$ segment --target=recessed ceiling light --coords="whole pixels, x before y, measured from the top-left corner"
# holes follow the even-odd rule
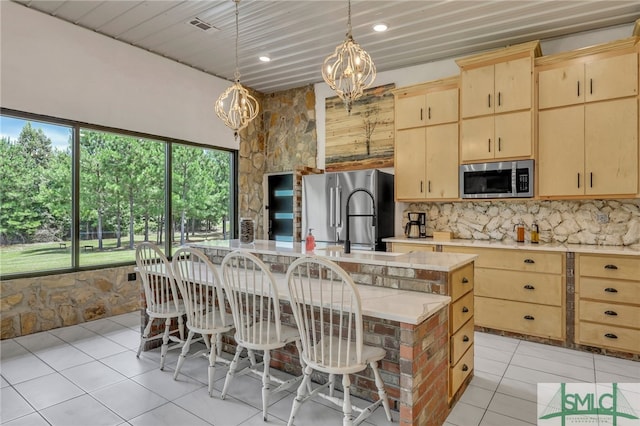
[[[270,62],[271,60],[271,58],[270,57],[266,55],[263,55],[259,57],[259,60],[263,62]]]
[[[379,24],[374,24],[373,27],[374,31],[379,32],[383,32],[387,30],[388,28],[388,26],[386,24],[382,23],[377,23]]]

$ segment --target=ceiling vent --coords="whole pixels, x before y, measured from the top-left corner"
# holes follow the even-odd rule
[[[210,24],[204,21],[197,17],[193,17],[195,18],[189,20],[188,23],[189,24],[203,31],[208,31],[212,29],[217,30],[217,28]]]

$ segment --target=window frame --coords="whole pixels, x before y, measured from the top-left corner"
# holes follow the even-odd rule
[[[94,265],[80,266],[80,133],[81,129],[119,134],[132,137],[148,139],[164,143],[165,166],[164,175],[165,205],[165,217],[173,221],[172,210],[172,153],[174,145],[182,145],[197,148],[222,151],[230,153],[230,191],[229,195],[230,199],[230,234],[234,239],[237,235],[238,209],[237,205],[238,195],[238,150],[215,146],[195,143],[178,139],[76,121],[0,107],[0,115],[27,121],[31,120],[69,127],[72,129],[73,139],[71,143],[72,163],[71,172],[71,267],[0,275],[0,280],[7,280],[57,275],[78,272],[120,267],[134,265],[135,261],[122,262]],[[172,253],[172,238],[170,226],[165,226],[163,250],[171,260]]]

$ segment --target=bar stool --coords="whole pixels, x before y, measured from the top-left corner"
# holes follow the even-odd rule
[[[293,402],[288,425],[292,426],[296,415],[302,404],[314,396],[318,395],[343,408],[343,426],[360,425],[378,406],[383,405],[387,419],[391,422],[391,413],[386,391],[378,369],[378,362],[385,357],[386,352],[383,348],[363,345],[363,326],[360,296],[352,279],[346,271],[332,261],[315,257],[304,257],[298,259],[291,264],[287,272],[287,284],[293,312],[301,339],[302,352],[301,357],[305,365],[303,382],[298,387],[296,398]],[[378,393],[379,399],[365,408],[360,408],[352,405],[350,395],[350,380],[349,375],[365,370],[368,365],[372,368]],[[328,382],[311,390],[310,381],[313,370],[329,374]],[[343,400],[333,396],[335,375],[341,375],[344,393]],[[359,416],[354,420],[353,411],[359,412]],[[328,388],[328,395],[321,392]]]
[[[137,352],[137,357],[139,357],[146,343],[156,339],[162,338],[160,369],[164,369],[167,350],[180,348],[184,342],[184,327],[183,316],[186,312],[184,305],[179,297],[171,265],[166,257],[155,244],[144,242],[138,245],[136,249],[136,264],[142,279],[146,303],[146,312],[149,317],[148,322],[142,334],[140,345]],[[165,327],[163,334],[149,337],[154,319],[164,319]],[[171,335],[170,327],[173,319],[177,319],[180,338]],[[175,343],[169,347],[169,341]]]
[[[237,348],[226,378],[221,396],[224,399],[234,375],[250,372],[262,376],[262,392],[263,418],[266,422],[270,395],[291,388],[302,380],[301,376],[284,381],[270,375],[271,350],[282,348],[294,341],[300,353],[300,337],[296,328],[287,326],[281,324],[279,297],[274,276],[263,262],[253,254],[237,251],[226,254],[221,266],[223,281],[234,319]],[[249,355],[242,362],[250,364],[239,371],[240,353],[246,348]],[[258,364],[255,359],[254,351],[264,351],[263,362]],[[262,365],[262,372],[258,371]],[[278,386],[273,388],[275,382]]]
[[[233,329],[233,317],[225,312],[226,307],[222,283],[215,267],[204,253],[196,249],[188,248],[181,248],[174,253],[172,265],[181,295],[186,309],[188,334],[177,363],[174,375],[174,381],[178,376],[188,354],[195,334],[200,334],[204,341],[206,348],[188,356],[191,357],[207,355],[209,361],[208,372],[208,392],[212,397],[216,361],[218,360],[228,365],[228,361],[220,357],[222,346],[221,335]]]

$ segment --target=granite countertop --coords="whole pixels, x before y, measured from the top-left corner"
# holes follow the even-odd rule
[[[548,251],[571,252],[589,254],[618,255],[623,255],[640,256],[640,245],[624,246],[593,245],[581,244],[542,243],[534,244],[528,242],[522,243],[518,243],[514,241],[478,240],[465,239],[435,240],[430,237],[421,239],[401,237],[391,237],[389,238],[384,238],[382,242],[392,242],[418,244],[441,245],[486,248],[511,249],[537,250]]]
[[[473,261],[477,256],[472,254],[424,252],[400,253],[352,250],[350,254],[344,254],[339,246],[318,244],[314,251],[307,252],[303,244],[295,242],[278,242],[270,240],[257,240],[249,244],[241,244],[239,240],[211,240],[202,242],[191,243],[187,245],[203,249],[238,250],[242,250],[260,254],[300,257],[307,255],[313,255],[337,261],[384,266],[397,267],[448,272],[455,270]]]

